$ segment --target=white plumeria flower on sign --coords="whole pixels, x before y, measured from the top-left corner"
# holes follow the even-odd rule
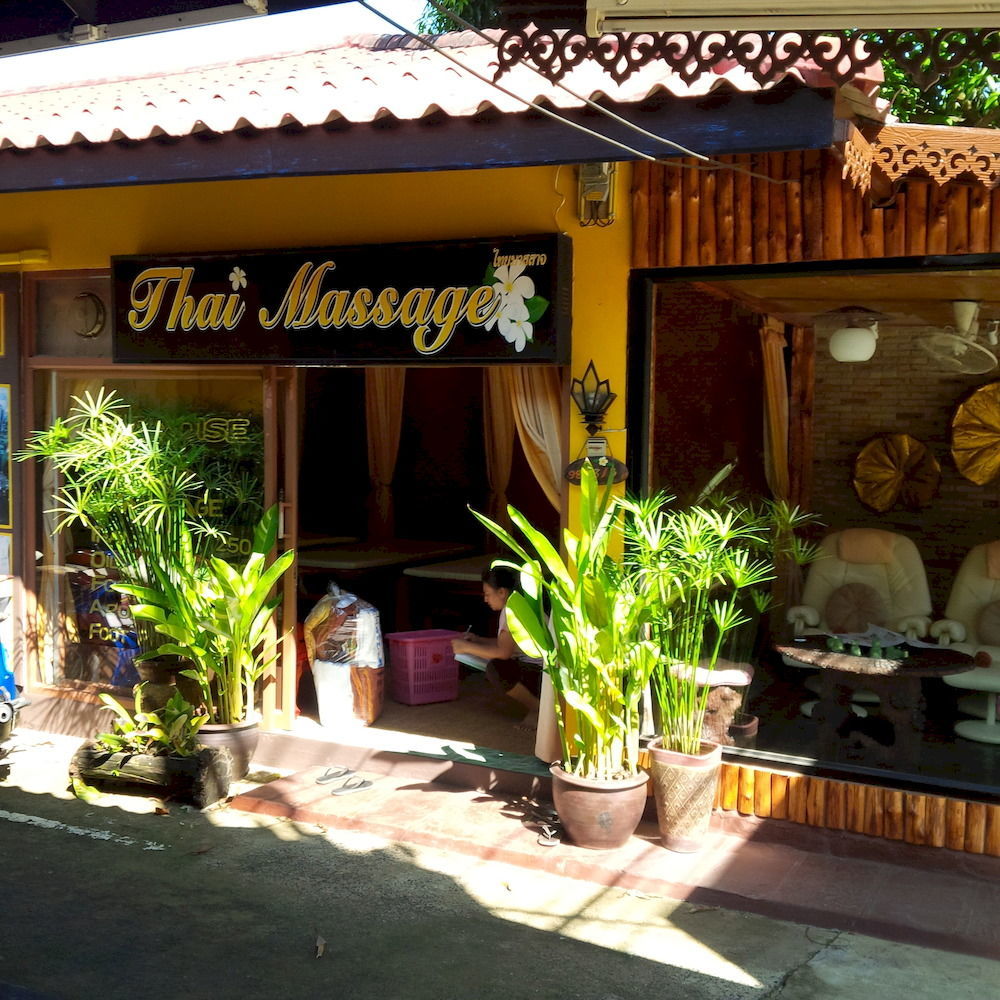
[[[497,310],[486,324],[486,329],[490,330],[495,324],[499,323],[502,331],[504,321],[527,320],[529,315],[529,311],[524,298],[517,294],[505,295],[501,290],[500,282],[493,284],[495,295],[499,297],[500,305]],[[534,290],[533,282],[529,279],[522,279],[527,281],[531,287],[532,295]]]
[[[505,300],[518,297],[522,301],[533,297],[535,293],[534,280],[522,274],[526,267],[522,262],[499,266],[494,273],[494,288]]]
[[[512,318],[505,315],[499,319],[499,331],[505,340],[513,344],[517,352],[522,352],[526,344],[532,337],[533,328],[527,317],[527,309],[523,317]]]
[[[240,266],[235,266],[229,276],[229,280],[234,291],[247,287],[247,278],[246,273]]]

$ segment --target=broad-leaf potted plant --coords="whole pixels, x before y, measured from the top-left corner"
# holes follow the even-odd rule
[[[272,626],[282,597],[273,590],[294,559],[294,549],[283,552],[272,562],[267,562],[277,541],[278,509],[276,504],[264,513],[254,531],[251,554],[243,565],[235,567],[216,555],[180,565],[175,582],[161,589],[126,584],[121,588],[140,602],[131,609],[137,620],[149,623],[168,640],[155,648],[155,655],[177,655],[194,665],[181,673],[197,681],[208,718],[200,733],[201,741],[227,745],[234,755],[236,775],[246,775],[258,737],[255,695],[257,683],[274,662],[278,653]],[[190,544],[182,544],[183,550],[190,555]]]
[[[98,734],[94,741],[83,744],[70,761],[70,774],[73,781],[125,789],[135,787],[206,806],[226,796],[231,778],[232,759],[227,749],[204,747],[199,733],[206,720],[175,690],[165,704],[151,710],[142,703],[143,685],[136,687],[136,709],[134,715],[108,694],[101,695],[101,700],[114,714],[112,730]]]
[[[609,488],[600,488],[589,464],[583,467],[579,492],[580,534],[564,531],[565,557],[515,508],[507,508],[511,521],[525,541],[523,545],[500,525],[479,514],[475,516],[513,552],[518,560],[504,563],[520,572],[521,591],[510,595],[506,614],[513,638],[523,652],[541,659],[554,687],[563,761],[551,767],[554,803],[569,836],[579,846],[602,849],[620,846],[634,833],[645,805],[648,774],[639,767],[640,701],[657,658],[657,646],[645,635],[646,611],[641,595],[607,550],[620,526],[621,514]]]

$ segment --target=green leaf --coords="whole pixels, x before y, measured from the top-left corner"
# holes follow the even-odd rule
[[[546,298],[537,295],[525,300],[525,305],[528,310],[528,321],[535,324],[544,314],[550,303]]]
[[[492,264],[487,266],[483,283],[484,286],[492,286],[495,282],[495,270]]]

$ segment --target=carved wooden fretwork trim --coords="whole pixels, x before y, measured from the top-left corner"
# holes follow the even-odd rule
[[[874,152],[872,145],[856,127],[847,123],[847,133],[844,139],[834,146],[844,165],[844,177],[849,180],[854,188],[865,194],[869,191],[872,185],[872,171]]]
[[[817,32],[691,32],[607,34],[599,38],[589,38],[574,25],[563,28],[538,28],[530,26],[506,31],[499,38],[497,79],[517,64],[530,63],[552,82],[557,82],[576,65],[588,59],[596,62],[619,84],[653,61],[663,61],[686,82],[730,59],[745,70],[762,86],[779,78],[798,61],[812,60],[836,86],[860,77],[884,55],[892,58],[924,89],[933,85],[945,71],[965,61],[982,61],[989,72],[1000,76],[1000,28],[972,38],[967,30],[945,31],[935,39],[927,30],[893,30],[836,34]]]
[[[871,148],[872,168],[879,171],[892,181],[913,175],[926,176],[940,185],[957,179],[972,180],[992,189],[1000,183],[1000,132],[994,130],[924,125],[897,124],[873,127],[865,132],[865,137]],[[854,154],[845,151],[845,161]],[[855,174],[848,173],[853,182]]]

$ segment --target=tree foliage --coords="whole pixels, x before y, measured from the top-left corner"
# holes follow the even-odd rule
[[[496,27],[501,24],[502,14],[498,0],[437,0],[440,6],[453,11],[478,28]],[[439,34],[462,29],[461,25],[431,5],[427,3],[418,23],[418,32],[426,34]]]
[[[893,59],[883,58],[885,81],[880,94],[890,102],[893,114],[902,122],[994,128],[1000,124],[1000,78],[992,74],[981,60],[962,60],[940,72],[928,86],[922,86],[910,72]],[[962,43],[966,38],[984,34],[980,32],[970,32],[966,35],[939,29],[928,32],[930,43],[920,64],[920,74],[933,75],[929,52],[944,53],[947,41]],[[880,44],[883,39],[877,31],[865,35]]]

